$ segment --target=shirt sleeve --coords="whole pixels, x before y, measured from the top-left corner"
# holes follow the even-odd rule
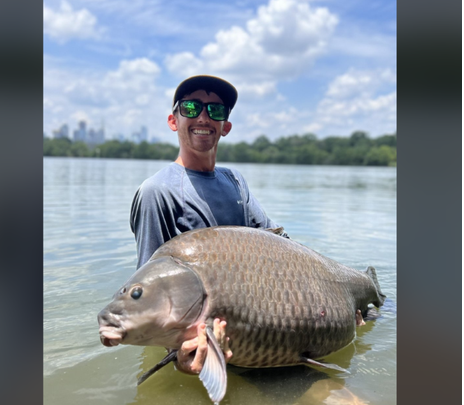
[[[172,209],[166,209],[169,205],[169,198],[163,190],[151,181],[145,181],[136,192],[132,203],[130,217],[130,223],[131,229],[135,236],[137,251],[137,269],[147,262],[156,250],[161,245],[176,235],[176,229],[175,220],[173,216]]]

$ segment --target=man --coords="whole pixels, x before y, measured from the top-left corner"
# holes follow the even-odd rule
[[[136,240],[138,261],[137,268],[147,262],[157,248],[173,237],[188,230],[219,225],[234,225],[269,228],[279,227],[269,219],[260,205],[250,192],[246,181],[238,171],[216,166],[216,154],[219,140],[230,132],[232,125],[228,118],[237,100],[237,90],[228,82],[217,77],[203,75],[191,77],[180,83],[175,92],[173,100],[173,112],[168,117],[168,124],[172,131],[178,132],[179,146],[179,155],[175,161],[144,181],[137,191],[132,204],[130,224]],[[183,372],[196,374],[201,371],[207,351],[205,325],[201,324],[198,328],[198,337],[184,343],[178,353],[177,367]],[[228,348],[224,321],[214,320],[214,330],[228,361],[232,354]]]

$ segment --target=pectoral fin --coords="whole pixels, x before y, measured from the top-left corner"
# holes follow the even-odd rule
[[[328,363],[322,363],[306,357],[301,356],[303,357],[299,358],[301,359],[302,363],[305,363],[322,367],[327,368],[328,368],[343,372],[350,374],[350,372],[349,371],[334,364]]]
[[[206,389],[211,399],[215,403],[219,403],[225,395],[227,386],[227,380],[226,365],[223,353],[217,341],[211,328],[207,327],[206,329],[208,345],[208,349],[206,359],[199,377]]]

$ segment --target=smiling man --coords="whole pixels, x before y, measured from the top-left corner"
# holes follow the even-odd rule
[[[232,127],[229,116],[237,100],[237,90],[229,82],[217,77],[203,75],[188,78],[181,83],[175,91],[172,114],[168,115],[168,126],[178,133],[179,145],[179,155],[176,160],[143,182],[137,191],[132,203],[130,224],[136,240],[138,261],[137,269],[146,263],[158,247],[178,234],[194,229],[222,225],[234,225],[254,227],[274,228],[279,226],[269,219],[260,205],[250,192],[246,181],[237,170],[216,166],[217,149],[219,140],[230,132]],[[182,371],[195,374],[201,371],[207,351],[205,325],[201,323],[198,328],[198,337],[184,343],[178,353],[177,367]],[[222,345],[226,360],[233,354],[228,349],[224,321],[214,320],[214,331]]]

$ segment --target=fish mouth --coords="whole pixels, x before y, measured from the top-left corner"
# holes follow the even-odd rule
[[[112,347],[121,344],[126,334],[126,333],[123,329],[109,326],[103,326],[105,327],[100,327],[99,332],[100,336],[100,340],[103,345],[107,347]]]

